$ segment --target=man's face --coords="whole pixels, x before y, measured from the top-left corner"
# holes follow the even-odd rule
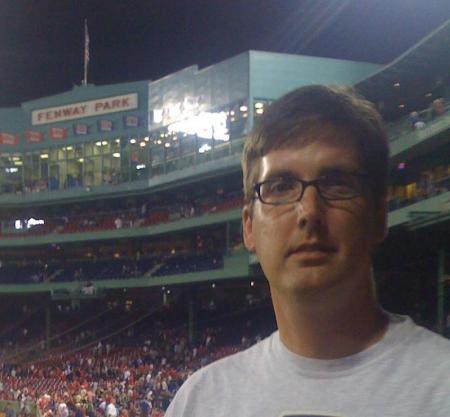
[[[364,185],[362,194],[349,200],[327,201],[321,198],[314,187],[310,186],[305,191],[301,201],[284,205],[266,205],[255,199],[252,208],[245,207],[243,211],[244,241],[247,248],[251,251],[255,251],[272,290],[282,294],[309,294],[322,293],[328,288],[336,288],[340,285],[350,289],[355,285],[369,285],[369,281],[373,251],[385,236],[385,206],[376,208],[369,190]],[[353,146],[353,141],[345,137],[346,133],[327,127],[314,130],[302,137],[300,141],[284,148],[270,151],[260,161],[258,182],[281,176],[287,176],[305,180],[313,180],[335,171],[350,172],[364,172],[357,150]]]

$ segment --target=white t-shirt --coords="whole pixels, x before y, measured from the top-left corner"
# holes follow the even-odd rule
[[[106,417],[117,417],[118,413],[118,411],[116,407],[113,403],[109,403],[106,408],[106,413],[105,411]]]
[[[246,350],[218,361],[196,372],[179,390],[167,411],[165,417],[222,417],[229,416],[244,417],[317,416],[362,417],[450,417],[450,341],[414,324],[409,317],[391,315],[388,330],[381,340],[367,349],[354,355],[334,360],[321,360],[302,357],[288,350],[281,341],[277,332]]]

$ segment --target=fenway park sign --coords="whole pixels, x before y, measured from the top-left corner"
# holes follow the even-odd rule
[[[32,125],[37,125],[61,122],[63,121],[111,113],[136,109],[138,106],[138,97],[137,93],[123,95],[117,96],[70,104],[61,106],[42,109],[32,111]]]

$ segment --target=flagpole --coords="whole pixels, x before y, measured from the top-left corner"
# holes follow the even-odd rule
[[[89,58],[89,36],[87,23],[87,19],[85,19],[84,22],[84,76],[83,80],[82,85],[86,86],[87,84],[88,68]]]

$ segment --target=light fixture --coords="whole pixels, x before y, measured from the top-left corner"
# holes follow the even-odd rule
[[[102,144],[102,142],[101,141],[97,141],[96,144],[96,146],[101,146]]]
[[[262,102],[259,102],[255,103],[254,107],[257,109],[261,109],[265,106],[264,105]]]
[[[116,143],[120,143],[120,138],[118,138],[116,139],[115,140]]]
[[[49,155],[47,154],[41,154],[40,157],[42,159],[48,159]]]
[[[140,147],[142,147],[142,148],[146,146],[146,142],[142,141],[144,142],[140,142]]]
[[[67,146],[66,150],[69,151],[73,150],[73,147],[71,146]]]
[[[148,136],[146,137],[144,137],[144,141],[146,142],[150,142],[148,141],[150,140]]]
[[[104,146],[108,145],[108,141],[104,140],[106,141],[102,141],[102,145]]]
[[[246,112],[248,110],[247,106],[243,105],[241,106],[239,107],[241,108],[239,108],[241,112]]]
[[[402,109],[406,107],[405,106],[404,104],[400,104],[398,107]]]
[[[165,146],[167,148],[171,146],[171,145],[169,142],[165,143],[164,147]]]
[[[256,111],[257,114],[263,114],[264,110],[264,109],[261,108],[257,108]]]
[[[131,140],[130,138],[130,142],[131,144],[135,144],[136,143],[136,139],[132,138]]]
[[[118,158],[120,157],[120,153],[118,152],[116,152],[112,154],[113,157]]]
[[[80,158],[79,157],[78,162],[83,163],[84,162],[84,158]]]
[[[400,87],[400,83],[398,82],[396,82],[392,85],[397,88]]]

